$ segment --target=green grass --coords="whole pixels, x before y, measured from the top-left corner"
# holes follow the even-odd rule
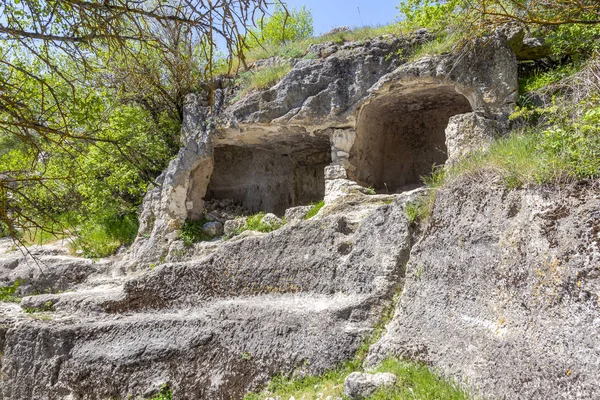
[[[467,392],[456,384],[445,379],[425,365],[389,357],[374,369],[365,371],[370,373],[381,372],[389,372],[395,374],[397,378],[396,384],[392,387],[381,389],[366,399],[368,400],[412,400],[416,399],[423,400],[466,400],[470,398]],[[293,396],[296,400],[312,400],[322,393],[321,399],[329,397],[347,399],[343,391],[343,384],[346,377],[351,373],[357,371],[363,371],[359,365],[349,363],[341,367],[318,376],[310,376],[294,379],[288,379],[281,377],[273,378],[265,392],[247,394],[243,400],[263,400],[267,398],[277,398],[288,399]]]
[[[100,258],[112,255],[121,247],[131,244],[136,237],[139,225],[136,213],[130,213],[122,216],[114,215],[98,221],[89,221],[81,225],[76,229],[71,229],[72,232],[77,232],[77,236],[70,244],[72,250],[83,250],[84,257],[91,258]]]
[[[195,243],[212,240],[214,238],[204,232],[202,228],[208,221],[203,219],[199,220],[189,220],[188,218],[185,222],[179,233],[179,238],[184,242],[185,246],[191,246]]]
[[[16,280],[13,284],[5,287],[0,287],[0,302],[10,302],[19,303],[21,300],[21,298],[15,295],[18,288],[25,282],[21,280]]]
[[[233,232],[230,237],[236,236],[246,231],[256,231],[260,232],[267,233],[274,231],[282,227],[286,223],[284,218],[280,224],[268,224],[263,222],[264,212],[260,212],[260,213],[247,217],[246,224]]]
[[[323,200],[318,203],[315,203],[311,204],[311,208],[308,211],[304,219],[307,220],[313,217],[322,209],[325,204],[324,200]]]
[[[168,385],[167,384],[163,384],[160,389],[159,393],[154,396],[149,400],[172,400],[173,398],[172,392]]]
[[[397,381],[395,386],[391,388],[382,389],[370,396],[368,400],[407,400],[411,399],[430,400],[438,399],[442,400],[465,400],[470,398],[467,392],[452,382],[448,381],[424,365],[412,363],[392,358],[384,360],[377,368],[375,372],[390,372],[397,376]]]
[[[353,29],[347,32],[341,32],[334,34],[317,36],[298,41],[268,46],[259,47],[249,50],[246,55],[247,59],[250,62],[255,60],[264,59],[276,56],[287,58],[300,58],[305,56],[308,48],[312,44],[318,44],[332,42],[339,44],[346,42],[367,40],[389,34],[400,34],[400,29],[399,24],[394,24],[375,26],[368,26]]]
[[[307,53],[308,47],[312,44],[319,44],[329,42],[333,42],[339,44],[352,41],[362,41],[385,35],[392,34],[397,35],[401,33],[400,25],[393,23],[393,24],[377,26],[369,26],[352,29],[351,31],[328,35],[323,35],[285,43],[259,46],[246,51],[245,54],[246,64],[249,65],[255,61],[278,56],[286,59],[299,58],[314,58],[317,56]],[[234,73],[243,70],[240,60],[235,59],[232,63],[231,67],[223,62],[218,62],[214,70],[215,75]]]
[[[581,71],[585,64],[566,64],[550,70],[541,72],[536,72],[532,74],[519,77],[519,92],[524,93],[538,90],[542,88],[556,83]]]
[[[239,78],[242,89],[239,95],[240,97],[252,91],[266,89],[271,87],[280,81],[291,69],[291,65],[285,64],[287,65],[281,65],[270,67],[260,69],[256,71],[250,71],[242,73]]]
[[[406,216],[408,220],[411,224],[415,223],[421,219],[421,214],[422,216],[423,212],[422,202],[418,201],[413,201],[415,202],[410,202],[406,203],[404,210]]]
[[[415,48],[408,61],[415,61],[423,57],[444,54],[452,51],[454,46],[461,42],[463,38],[460,33],[453,33],[449,34],[438,34],[434,39]]]
[[[267,224],[262,221],[265,215],[264,211],[259,213],[251,216],[247,218],[246,225],[239,230],[236,234],[238,234],[248,230],[253,231],[257,231],[267,233],[274,231],[282,227],[286,223],[283,220],[281,224]]]

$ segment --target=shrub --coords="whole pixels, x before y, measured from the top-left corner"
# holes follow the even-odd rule
[[[455,12],[460,9],[462,0],[406,0],[397,7],[400,12],[402,20],[402,25],[405,30],[412,31],[419,28],[427,28],[434,31],[443,31],[447,30],[449,26],[456,24],[460,16]]]

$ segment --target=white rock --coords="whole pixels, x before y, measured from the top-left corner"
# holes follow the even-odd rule
[[[223,235],[224,229],[223,231],[223,226],[224,225],[219,222],[209,222],[205,224],[204,224],[202,228],[203,232],[210,236],[214,237]]]
[[[379,389],[383,387],[389,387],[394,385],[396,381],[396,375],[389,373],[381,373],[371,374],[355,372],[346,377],[344,384],[344,392],[350,399],[355,400],[365,399]]]
[[[238,231],[245,226],[247,222],[247,218],[243,217],[242,218],[238,218],[231,220],[229,220],[225,221],[224,227],[224,231],[225,235],[230,236]]]
[[[283,225],[283,220],[278,217],[274,214],[270,213],[266,213],[261,220],[261,224],[267,225],[273,228],[277,228]]]

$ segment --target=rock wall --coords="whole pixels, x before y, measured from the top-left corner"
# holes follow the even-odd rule
[[[329,162],[345,169],[348,178],[364,186],[373,186],[382,193],[392,193],[420,183],[420,176],[427,174],[434,164],[441,165],[487,145],[508,128],[508,116],[514,109],[518,89],[516,58],[503,34],[479,40],[455,52],[410,62],[406,59],[415,47],[431,38],[424,30],[405,38],[387,37],[336,46],[313,46],[311,50],[318,58],[293,61],[293,69],[272,88],[250,94],[229,104],[226,100],[234,96],[225,89],[217,89],[218,105],[211,115],[200,96],[191,96],[187,99],[182,134],[183,148],[145,200],[141,229],[131,254],[133,261],[150,261],[164,257],[186,219],[199,219],[203,214],[205,200],[229,196],[253,211],[275,212],[282,215],[287,207],[307,205],[322,198],[327,188],[319,170]],[[236,147],[235,156],[230,161],[224,160]],[[287,156],[293,158],[289,164],[283,161]]]
[[[241,399],[246,391],[266,382],[270,375],[293,372],[320,373],[351,357],[402,283],[411,242],[411,231],[404,215],[401,196],[390,205],[383,204],[394,198],[358,195],[352,205],[341,204],[327,216],[286,226],[271,234],[257,234],[222,243],[204,258],[192,250],[182,262],[164,264],[132,276],[122,277],[118,286],[96,285],[93,280],[74,292],[39,295],[24,298],[22,307],[40,307],[50,302],[55,310],[45,320],[19,311],[19,306],[0,303],[0,398],[9,400],[50,399],[99,399],[150,396],[164,383],[170,384],[175,399]]]
[[[408,62],[395,56],[428,38],[424,31],[411,37],[377,39],[363,43],[312,45],[316,60],[295,60],[293,70],[275,86],[228,104],[227,89],[217,89],[215,113],[211,113],[199,94],[186,98],[181,151],[145,198],[139,236],[126,258],[93,263],[64,254],[40,252],[40,260],[56,268],[48,273],[23,255],[1,249],[0,283],[24,279],[21,304],[0,303],[0,399],[97,399],[152,396],[164,382],[169,384],[176,399],[241,399],[246,391],[263,385],[273,374],[318,374],[352,357],[399,290],[402,298],[383,338],[369,351],[370,364],[392,355],[426,362],[487,399],[553,398],[576,399],[599,398],[600,349],[596,343],[600,312],[600,190],[597,183],[564,188],[545,188],[508,191],[495,185],[491,179],[461,181],[438,192],[432,219],[419,230],[405,216],[406,205],[426,190],[404,191],[426,164],[452,162],[488,144],[506,129],[517,95],[516,58],[503,33],[449,54]],[[217,239],[186,247],[177,234],[186,219],[201,216],[205,200],[231,196],[253,211],[279,211],[324,197],[325,205],[311,220],[304,220],[305,208],[285,226],[268,234],[248,231],[230,240]],[[376,194],[358,184],[373,185],[392,194]],[[229,199],[221,207],[244,210]]]
[[[413,247],[407,269],[407,277],[400,303],[384,337],[372,350],[368,360],[373,363],[392,354],[426,362],[469,386],[472,391],[491,399],[592,399],[600,397],[600,349],[597,338],[600,315],[600,187],[589,184],[573,187],[566,190],[548,189],[508,191],[488,184],[469,181],[460,183],[439,192],[431,222],[421,240]]]

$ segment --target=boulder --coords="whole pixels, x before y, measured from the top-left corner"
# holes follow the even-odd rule
[[[223,235],[224,231],[223,226],[223,224],[219,222],[209,222],[205,224],[202,227],[203,232],[210,236],[214,237]]]
[[[261,220],[261,224],[266,225],[274,229],[276,229],[283,225],[284,223],[282,219],[271,213],[266,213]]]
[[[358,400],[365,399],[381,388],[394,386],[396,379],[396,375],[389,373],[378,373],[374,374],[355,372],[347,376],[344,382],[344,393],[352,400]]]
[[[226,236],[231,236],[245,226],[247,222],[247,218],[245,217],[242,217],[231,220],[227,220],[224,225],[224,232]]]
[[[285,213],[285,219],[287,223],[292,223],[302,221],[305,217],[311,208],[311,206],[298,206],[300,207],[295,207],[287,209]]]

